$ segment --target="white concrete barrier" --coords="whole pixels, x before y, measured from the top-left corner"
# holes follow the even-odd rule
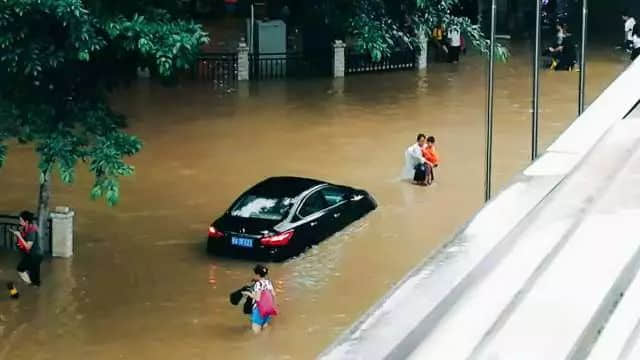
[[[519,300],[514,297],[513,308],[503,314],[503,322],[495,327],[494,334],[484,337],[472,357],[479,359],[584,359],[597,335],[597,331],[604,323],[620,292],[625,290],[640,265],[640,244],[633,230],[640,221],[640,210],[625,211],[619,208],[629,196],[634,197],[635,206],[640,207],[640,192],[628,181],[640,175],[640,120],[634,121],[634,127],[623,126],[614,133],[606,137],[602,149],[613,150],[608,141],[629,145],[634,150],[634,156],[630,161],[628,149],[618,149],[617,155],[625,164],[610,178],[605,176],[610,185],[600,189],[591,189],[587,186],[575,186],[567,191],[585,194],[588,200],[584,205],[584,212],[564,219],[576,222],[575,231],[562,235],[567,237],[555,256],[544,259],[549,264],[540,266],[537,275],[519,295]],[[571,176],[567,185],[577,176],[594,178],[593,169],[603,168],[604,164],[590,163]],[[554,233],[547,230],[533,231],[544,236],[553,237]],[[573,205],[565,199],[557,199],[555,205]],[[602,162],[613,154],[596,153]],[[546,209],[545,216],[553,216],[553,209]],[[534,219],[533,227],[544,226],[544,222],[537,224]],[[519,258],[524,259],[532,255],[523,253]],[[622,133],[634,141],[626,141]],[[623,138],[610,139],[615,134]],[[548,239],[538,238],[542,243]],[[629,125],[624,121],[619,125]]]
[[[545,292],[559,289],[563,283],[554,281],[544,270],[550,271],[561,279],[560,274],[571,269],[571,255],[582,256],[575,264],[584,265],[581,261],[598,249],[604,250],[606,243],[584,244],[574,237],[582,226],[587,226],[596,220],[585,218],[584,212],[594,206],[592,199],[601,195],[611,184],[605,177],[618,172],[625,164],[636,145],[630,134],[638,129],[621,127],[605,136],[612,125],[621,123],[623,118],[640,99],[640,91],[632,91],[640,81],[640,62],[636,62],[619,77],[609,87],[539,159],[515,179],[513,183],[477,213],[475,217],[451,240],[422,265],[418,266],[332,346],[319,357],[323,359],[402,359],[412,356],[417,359],[464,359],[470,358],[523,359],[527,357],[508,345],[512,340],[511,331],[503,332],[506,326],[520,336],[526,336],[527,324],[544,315],[545,304]],[[588,274],[593,277],[602,274],[601,282],[591,284],[603,308],[590,302],[577,317],[583,322],[573,322],[574,336],[555,349],[567,356],[588,350],[585,340],[592,335],[593,329],[583,329],[579,336],[574,334],[581,325],[593,327],[602,320],[606,303],[617,287],[623,287],[631,280],[624,270],[635,265],[636,249],[632,242],[620,240],[608,253],[602,253],[608,267],[599,272],[596,263]],[[531,343],[544,344],[545,329],[560,321],[559,314],[549,310],[556,318],[544,321],[544,327],[532,329],[539,337]],[[604,153],[601,143],[590,164],[582,163],[585,157],[596,143],[602,140],[614,147]],[[564,357],[546,357],[534,352],[536,359],[551,359]],[[567,175],[582,168],[582,172],[571,179]],[[621,215],[622,227],[630,219]],[[512,357],[500,357],[500,351],[507,353]],[[590,291],[589,282],[581,291]],[[571,248],[575,253],[566,253],[563,249]],[[526,301],[521,298],[525,294],[531,297]],[[558,303],[558,310],[567,303]]]
[[[500,327],[499,319],[511,318],[514,309],[519,305],[517,299],[527,293],[547,266],[566,245],[568,240],[581,225],[585,214],[593,204],[594,195],[604,193],[611,184],[610,178],[593,176],[593,168],[598,168],[605,174],[616,172],[628,162],[626,154],[640,144],[640,131],[635,134],[626,127],[616,129],[616,132],[632,136],[636,141],[629,142],[618,139],[606,139],[601,142],[601,151],[593,154],[570,176],[555,190],[539,204],[537,208],[502,241],[512,244],[510,251],[502,255],[495,265],[466,290],[464,294],[422,341],[410,358],[416,359],[433,358],[466,359],[470,356],[481,346],[488,334]],[[460,337],[468,340],[459,342]]]

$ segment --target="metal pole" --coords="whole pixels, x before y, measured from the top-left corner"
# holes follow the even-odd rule
[[[491,197],[492,148],[493,136],[493,122],[494,100],[494,76],[496,31],[496,15],[497,9],[496,4],[496,0],[492,0],[491,11],[491,20],[489,62],[487,108],[486,131],[486,148],[485,171],[485,201],[488,201]]]
[[[580,53],[581,51],[580,62],[579,91],[579,103],[578,116],[584,112],[585,104],[585,86],[586,64],[586,57],[587,27],[588,4],[588,0],[582,0],[582,23],[581,42],[581,46]]]
[[[250,10],[251,10],[250,30],[250,45],[249,43],[250,53],[253,54],[254,52],[254,30],[255,18],[254,5],[252,1]]]
[[[531,144],[531,160],[534,161],[538,156],[538,140],[539,118],[539,94],[540,86],[539,82],[540,78],[540,60],[541,38],[541,10],[542,0],[536,0],[535,41],[533,68],[533,83],[532,106],[532,121]]]

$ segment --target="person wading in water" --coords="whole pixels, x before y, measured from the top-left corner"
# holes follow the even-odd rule
[[[43,257],[42,249],[39,243],[38,236],[38,228],[34,221],[35,215],[28,211],[22,211],[19,216],[20,227],[19,231],[11,230],[15,235],[18,247],[22,253],[22,258],[17,267],[18,274],[23,281],[30,285],[40,286],[40,267]]]
[[[427,176],[427,183],[430,184],[435,180],[434,173],[434,168],[438,167],[439,163],[439,157],[436,151],[435,144],[435,136],[428,136],[426,141],[426,145],[424,146],[422,151],[424,159],[431,164],[430,168],[430,172]]]
[[[268,277],[268,268],[262,265],[256,265],[253,270],[254,274],[254,283],[251,290],[242,293],[253,299],[253,307],[251,317],[251,326],[254,333],[259,333],[268,326],[270,320],[272,315],[268,314],[262,314],[260,307],[266,304],[260,304],[258,303],[266,301],[270,302],[269,306],[275,309],[276,305],[276,295],[272,284]],[[277,311],[273,311],[272,314],[278,313]],[[264,299],[268,297],[270,299]]]
[[[425,145],[426,139],[426,135],[421,133],[417,135],[416,143],[407,148],[405,152],[405,163],[401,178],[406,180],[413,179],[413,184],[424,186],[428,186],[426,176],[430,171],[432,164],[427,161],[423,156],[423,152],[422,151]]]

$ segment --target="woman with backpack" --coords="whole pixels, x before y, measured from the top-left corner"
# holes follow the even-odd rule
[[[250,315],[252,329],[256,334],[259,333],[268,326],[271,316],[277,315],[276,304],[276,295],[272,284],[268,277],[268,268],[262,265],[256,265],[253,270],[254,274],[254,284],[251,291],[244,292],[246,295],[253,299],[253,307],[251,317]]]

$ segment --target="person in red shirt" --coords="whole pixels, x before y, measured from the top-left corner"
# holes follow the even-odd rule
[[[435,137],[430,135],[427,139],[426,144],[423,148],[422,152],[425,159],[427,161],[431,164],[428,182],[429,185],[435,180],[434,173],[434,168],[439,166],[439,157],[436,151],[435,144]]]
[[[30,285],[40,286],[40,267],[43,257],[42,249],[38,241],[38,228],[35,222],[35,215],[28,211],[24,211],[19,214],[20,230],[9,230],[14,233],[18,247],[22,253],[22,258],[17,268],[20,278]]]

